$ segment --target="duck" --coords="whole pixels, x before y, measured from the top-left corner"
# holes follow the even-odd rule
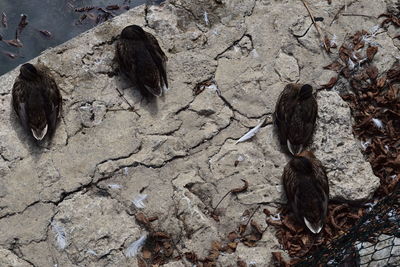
[[[311,141],[315,126],[318,109],[317,102],[313,94],[313,89],[311,85],[307,84],[295,84],[287,84],[278,99],[273,117],[281,145],[289,151],[291,155],[295,155],[301,152],[307,145]]]
[[[62,97],[58,86],[54,79],[46,68],[36,66],[27,62],[20,67],[20,72],[15,81],[12,90],[12,101],[13,107],[19,118],[24,128],[38,141],[43,140],[46,135],[51,135],[54,133],[58,116],[59,116],[62,105]]]
[[[136,84],[144,95],[148,93],[157,97],[162,96],[163,92],[168,89],[168,83],[166,69],[166,63],[168,59],[161,48],[156,38],[151,33],[144,31],[139,25],[131,25],[124,28],[121,33],[116,48],[116,60],[119,66],[120,71],[125,74],[132,83]]]
[[[304,225],[314,234],[320,233],[324,225],[327,214],[329,195],[329,185],[327,176],[324,168],[322,164],[315,156],[313,152],[309,151],[303,151],[291,159],[284,168],[282,180],[289,206],[293,212],[298,221]]]

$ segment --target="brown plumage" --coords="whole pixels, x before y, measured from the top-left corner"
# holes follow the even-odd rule
[[[143,93],[149,92],[156,96],[161,96],[164,89],[168,88],[168,84],[166,72],[166,62],[168,59],[160,47],[155,37],[151,34],[144,31],[140,26],[132,25],[123,29],[121,33],[119,41],[116,48],[116,59],[119,65],[120,69],[132,82],[136,84]]]
[[[327,208],[329,195],[329,186],[327,177],[324,168],[319,160],[315,157],[313,153],[309,151],[305,151],[296,156],[285,166],[282,179],[288,202],[298,221],[304,224],[315,234],[320,232],[324,224],[327,212]]]
[[[291,154],[295,155],[301,152],[306,145],[311,141],[315,125],[317,114],[317,102],[313,94],[313,90],[311,86],[307,84],[303,85],[299,84],[287,84],[280,96],[276,105],[274,116],[274,120],[278,133],[281,145],[287,148]]]
[[[46,135],[50,135],[54,133],[57,119],[61,110],[62,98],[58,87],[51,75],[45,68],[40,68],[28,63],[21,66],[19,75],[16,79],[12,91],[12,98],[13,106],[22,124],[33,136],[37,140],[42,140]]]

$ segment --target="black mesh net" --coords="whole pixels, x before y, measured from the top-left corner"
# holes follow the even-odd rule
[[[400,266],[400,184],[398,184],[394,192],[381,200],[366,214],[348,231],[343,235],[335,239],[326,246],[320,249],[295,266],[344,266],[348,267],[359,266],[374,266]]]

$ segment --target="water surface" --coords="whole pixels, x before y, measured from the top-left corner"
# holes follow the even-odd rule
[[[0,0],[0,18],[3,12],[7,15],[7,29],[0,22],[0,34],[4,40],[12,40],[16,38],[16,31],[21,18],[21,13],[27,16],[28,23],[19,36],[19,39],[24,46],[19,48],[8,44],[3,41],[0,42],[0,76],[21,64],[37,56],[47,48],[56,46],[95,26],[106,19],[107,13],[97,8],[102,8],[113,15],[117,15],[127,11],[127,9],[146,3],[158,3],[162,2],[158,0],[153,1],[145,0],[45,0]],[[84,12],[76,12],[76,10],[85,7],[96,7],[91,10]],[[118,5],[119,9],[109,11],[106,7],[111,5]],[[51,33],[50,37],[46,36],[44,30]]]

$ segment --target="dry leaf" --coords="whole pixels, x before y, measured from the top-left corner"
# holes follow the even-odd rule
[[[236,188],[231,190],[231,193],[240,193],[246,191],[248,188],[248,182],[246,180],[242,179],[240,179],[244,182],[244,186],[240,187],[241,188]]]
[[[332,77],[327,84],[322,85],[322,88],[325,89],[329,89],[333,88],[336,83],[337,83],[338,77]]]
[[[340,71],[344,66],[338,61],[334,61],[334,62],[322,68],[325,69],[330,70],[338,72],[340,72]]]
[[[369,61],[373,61],[372,60],[377,52],[378,51],[378,47],[374,46],[369,46],[367,49],[366,53],[367,55],[367,59],[368,57]]]

